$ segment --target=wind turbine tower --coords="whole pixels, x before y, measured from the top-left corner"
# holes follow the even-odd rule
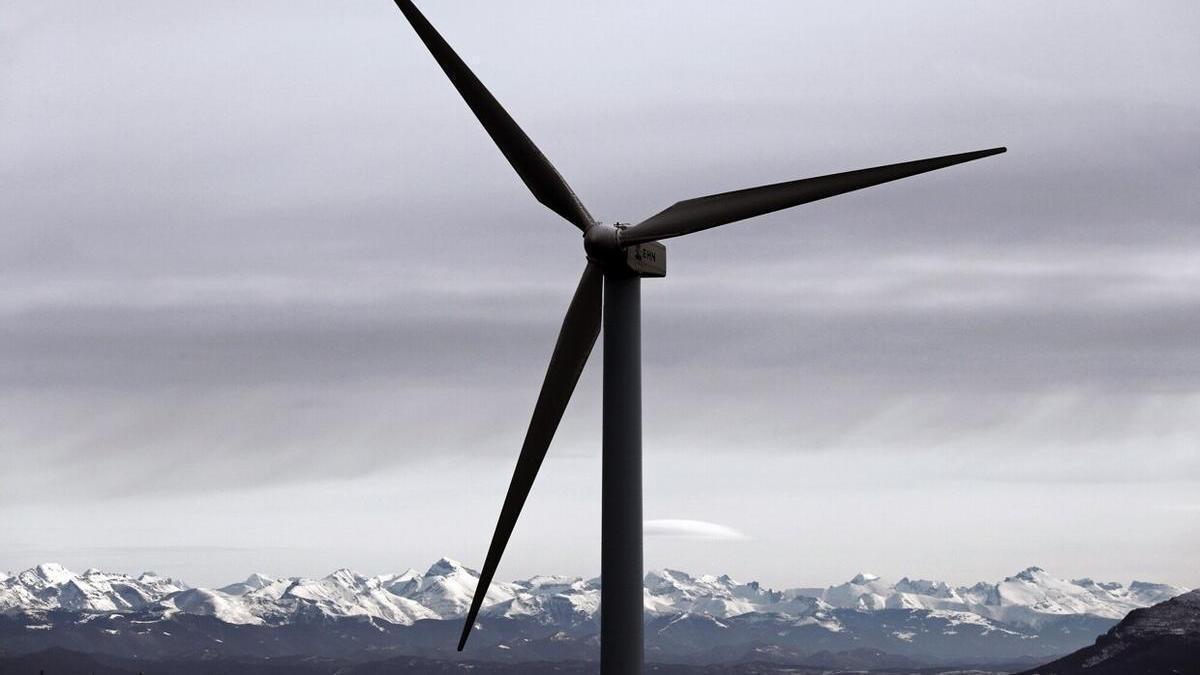
[[[602,675],[640,675],[643,665],[642,478],[640,280],[666,275],[666,250],[661,241],[1003,152],[1003,147],[905,162],[733,191],[681,201],[632,226],[596,222],[564,179],[410,0],[394,0],[459,93],[536,199],[579,229],[587,261],[573,298],[568,307],[479,579],[458,646],[464,648],[507,543],[579,377],[600,332],[604,332],[602,442],[601,669]]]

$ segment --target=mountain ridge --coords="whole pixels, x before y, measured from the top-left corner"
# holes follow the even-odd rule
[[[1117,624],[1122,615],[1153,598],[1180,594],[1185,589],[1144,582],[1129,584],[1060,579],[1038,568],[1030,568],[998,582],[956,587],[937,581],[903,579],[894,583],[863,573],[842,584],[820,589],[773,589],[720,574],[695,576],[679,570],[653,570],[645,575],[646,654],[651,660],[696,664],[764,661],[795,664],[820,653],[869,653],[934,665],[988,662],[1044,662],[1077,650]],[[258,573],[216,589],[194,588],[183,582],[150,573],[135,576],[90,570],[78,575],[59,565],[47,564],[0,579],[0,651],[18,655],[58,647],[87,652],[163,659],[202,654],[206,658],[273,657],[355,658],[362,654],[384,657],[403,655],[457,659],[454,647],[478,579],[477,572],[445,557],[425,570],[366,576],[344,568],[320,578],[274,577]],[[600,580],[544,575],[491,585],[467,654],[493,662],[591,660],[598,656]]]

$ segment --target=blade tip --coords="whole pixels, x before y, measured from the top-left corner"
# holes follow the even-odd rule
[[[1007,146],[1001,146],[970,152],[963,155],[967,160],[967,161],[980,159],[1000,154],[1007,152]]]
[[[457,652],[462,652],[469,637],[474,624],[474,617],[472,616],[463,628],[457,647]]]

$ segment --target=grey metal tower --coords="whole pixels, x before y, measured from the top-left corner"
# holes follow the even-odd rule
[[[587,263],[564,320],[500,514],[458,646],[463,649],[520,512],[597,337],[604,331],[601,606],[601,672],[605,675],[640,675],[643,664],[640,279],[666,276],[666,250],[660,241],[1003,152],[1003,147],[900,163],[728,192],[682,201],[633,226],[597,223],[558,172],[431,25],[410,0],[394,0],[475,115],[537,200],[579,228],[583,235]]]

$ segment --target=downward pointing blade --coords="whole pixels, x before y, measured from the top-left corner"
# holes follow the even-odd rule
[[[502,555],[559,423],[601,329],[603,274],[597,265],[588,262],[566,315],[533,414],[485,561],[457,649],[462,650],[473,626]]]
[[[538,201],[585,231],[595,222],[573,191],[549,161],[434,28],[410,0],[394,0],[398,6],[477,118]]]
[[[991,149],[894,164],[717,194],[679,202],[646,220],[621,232],[619,241],[625,246],[679,236],[880,184],[1005,152],[1005,147]]]

